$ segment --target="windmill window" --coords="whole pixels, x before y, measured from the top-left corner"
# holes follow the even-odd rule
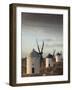
[[[32,69],[32,73],[34,73],[34,66]]]
[[[50,63],[49,66],[50,68]]]

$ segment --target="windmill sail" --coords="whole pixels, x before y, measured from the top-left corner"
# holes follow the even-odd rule
[[[43,42],[41,52],[42,54],[43,52],[44,44],[44,40]]]
[[[53,55],[54,57],[55,55],[55,51],[57,50],[54,50]]]
[[[39,46],[37,41],[36,39],[37,47],[39,52],[40,54],[40,51]]]

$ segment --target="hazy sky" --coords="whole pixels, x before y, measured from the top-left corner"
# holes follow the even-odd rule
[[[32,13],[34,14],[28,13],[29,14],[25,13],[22,13],[21,20],[22,18],[21,22],[22,20],[21,24],[21,28],[22,36],[21,34],[22,38],[21,36],[22,42],[21,41],[22,48],[21,46],[22,57],[26,56],[31,52],[34,47],[36,51],[38,51],[36,41],[37,40],[41,50],[42,42],[43,40],[44,42],[44,46],[43,53],[44,51],[44,56],[48,55],[48,53],[53,53],[54,48],[56,51],[56,52],[61,51],[62,51],[63,45],[63,16],[61,15],[57,15],[49,14],[45,15],[47,14],[36,14]]]

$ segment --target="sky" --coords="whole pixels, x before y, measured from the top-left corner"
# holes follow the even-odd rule
[[[28,56],[29,54],[33,49],[34,48],[37,52],[38,50],[37,45],[36,42],[37,39],[40,48],[40,50],[42,46],[42,42],[44,41],[43,56],[47,56],[49,52],[50,53],[53,53],[54,50],[56,50],[56,52],[59,52],[63,50],[63,17],[62,15],[52,14],[43,14],[27,13],[22,13],[21,16],[21,49],[22,57]]]

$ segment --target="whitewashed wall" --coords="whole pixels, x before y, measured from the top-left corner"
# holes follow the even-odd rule
[[[35,72],[36,74],[39,73],[40,69],[40,58],[35,58],[34,60],[35,68]]]
[[[27,72],[25,73],[30,74],[32,74],[32,60],[28,55],[27,60],[27,66],[26,64],[27,68]]]
[[[40,58],[38,57],[37,59],[36,57],[32,58],[28,56],[27,59],[27,74],[32,74],[32,67],[34,68],[34,73],[37,74],[39,73],[40,69]],[[32,66],[32,65],[33,65],[34,66]]]
[[[47,67],[48,69],[49,65],[51,66],[49,67],[53,67],[53,59],[51,58],[46,58],[45,63],[46,61],[46,69]]]
[[[62,62],[62,56],[60,55],[61,56],[57,55],[54,57],[56,58],[56,62]]]

